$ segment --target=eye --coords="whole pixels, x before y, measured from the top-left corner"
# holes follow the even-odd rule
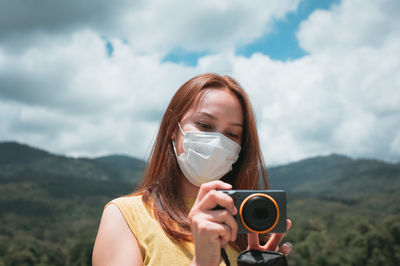
[[[229,138],[234,139],[239,139],[239,136],[235,134],[230,132],[230,133],[227,134]]]
[[[202,122],[198,122],[197,125],[201,128],[205,130],[210,130],[212,128],[209,124]]]

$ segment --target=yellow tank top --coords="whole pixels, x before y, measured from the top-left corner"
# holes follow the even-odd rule
[[[146,208],[142,200],[142,196],[138,196],[128,196],[115,199],[107,204],[114,204],[118,207],[131,230],[138,242],[142,256],[144,265],[165,265],[172,266],[189,265],[194,255],[194,243],[188,243],[186,247],[172,240],[167,236],[158,222],[150,212]],[[232,265],[237,265],[236,258],[237,260],[238,253],[232,246],[228,245],[226,249],[227,254]],[[185,199],[185,203],[190,209],[194,203],[194,199]],[[222,261],[220,265],[226,265]]]

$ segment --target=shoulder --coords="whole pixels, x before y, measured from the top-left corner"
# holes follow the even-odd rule
[[[121,207],[132,207],[139,206],[143,205],[142,196],[143,195],[130,195],[128,196],[123,196],[115,199],[109,202],[106,206],[107,207],[110,205],[114,204],[120,208]]]
[[[118,205],[116,204],[107,204],[103,212],[93,252],[93,265],[123,265],[127,264],[136,265],[142,265],[142,256],[136,239],[129,227]],[[121,202],[120,197],[117,202]],[[121,201],[125,203],[125,200]],[[113,201],[109,203],[115,203]]]
[[[137,225],[143,222],[142,220],[149,216],[149,211],[142,200],[142,195],[133,195],[127,196],[117,198],[113,200],[106,205],[106,210],[110,206],[115,205],[119,210],[123,216],[126,222],[134,234],[136,230]]]

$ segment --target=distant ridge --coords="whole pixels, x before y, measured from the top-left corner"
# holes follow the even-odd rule
[[[269,174],[271,187],[277,189],[284,189],[288,191],[321,197],[357,198],[370,196],[379,193],[383,194],[397,190],[400,191],[400,164],[393,164],[373,159],[352,159],[343,155],[333,154],[328,156],[320,156],[303,160],[283,166],[273,167],[269,168]]]
[[[272,186],[278,184],[286,189],[298,188],[306,184],[318,182],[322,176],[329,179],[335,178],[342,175],[345,170],[341,167],[353,163],[352,159],[346,156],[335,154],[325,156],[318,156],[305,159],[285,165],[269,168],[269,173],[270,181]]]
[[[123,167],[130,167],[132,163],[134,163],[143,166],[144,161],[127,155],[115,154],[117,155],[111,155],[98,157],[93,159],[93,160],[104,163],[104,164],[115,165]]]
[[[393,164],[372,159],[353,159],[343,155],[333,154],[326,156],[319,156],[280,166],[268,168],[271,189],[284,189],[291,193],[297,193],[319,197],[338,197],[348,199],[370,196],[376,193],[387,193],[395,189],[400,190],[400,164]],[[145,165],[144,161],[125,155],[117,154],[90,159],[86,158],[72,158],[60,155],[55,155],[43,150],[15,142],[0,142],[0,177],[14,178],[19,177],[48,177],[55,178],[59,177],[84,178],[95,180],[101,180],[118,181],[130,183],[137,183],[141,178]]]
[[[125,155],[113,155],[100,157],[92,159],[86,158],[72,158],[65,156],[52,154],[46,151],[28,145],[10,141],[11,142],[0,142],[0,176],[6,177],[49,176],[56,178],[58,176],[76,178],[85,178],[101,180],[117,180],[125,182],[133,183],[138,181],[142,173],[145,166],[145,162],[141,160]]]
[[[9,141],[11,142],[0,142],[0,164],[19,163],[28,163],[39,158],[47,157],[48,156],[53,156],[48,152],[40,149],[34,148],[30,146],[25,144],[21,144],[17,142]]]

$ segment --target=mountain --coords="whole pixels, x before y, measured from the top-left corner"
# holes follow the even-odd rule
[[[20,144],[16,142],[0,142],[0,165],[6,164],[29,163],[39,158],[43,158],[51,156],[51,154],[45,151],[33,148],[29,146],[24,144]]]
[[[94,163],[105,172],[108,177],[108,180],[118,180],[128,182],[137,182],[141,176],[146,164],[144,161],[124,155],[109,155],[111,156],[106,156],[93,159],[93,163]]]
[[[145,166],[145,162],[141,160],[127,156],[121,155],[115,155],[96,158],[92,159],[86,158],[72,158],[64,156],[52,154],[48,152],[26,145],[15,142],[0,142],[0,176],[12,178],[14,177],[39,176],[50,176],[54,177],[65,176],[79,178],[85,178],[97,180],[118,180],[126,182],[134,183],[139,180]]]
[[[125,155],[113,155],[91,159],[87,158],[71,158],[50,153],[43,150],[14,142],[0,142],[0,265],[91,265],[91,256],[93,245],[103,208],[112,199],[132,192],[145,166],[145,162]],[[287,214],[294,224],[284,239],[294,244],[294,250],[288,258],[290,265],[400,265],[400,164],[392,164],[376,160],[354,159],[345,156],[333,154],[329,156],[321,156],[307,159],[281,166],[269,168],[271,189],[287,189]]]
[[[282,166],[269,168],[269,174],[271,187],[278,187],[287,191],[301,193],[315,196],[352,197],[367,196],[377,191],[382,192],[387,192],[400,191],[400,165],[388,163],[371,159],[360,159],[356,160],[345,156],[333,154],[329,156],[321,156],[308,159]]]
[[[140,177],[145,165],[143,161],[125,155],[114,155],[91,159],[85,158],[70,158],[65,156],[57,155],[27,145],[14,142],[0,142],[0,265],[91,265],[91,254],[102,211],[106,203],[114,198],[131,193]]]
[[[278,167],[273,167],[269,169],[270,187],[274,189],[283,189],[287,191],[289,201],[295,201],[299,198],[305,197],[323,200],[325,205],[328,202],[333,202],[340,203],[344,206],[350,206],[355,214],[358,210],[364,211],[370,209],[379,210],[379,213],[374,213],[375,218],[383,217],[391,213],[400,213],[400,165],[380,161],[372,159],[354,159],[341,155],[334,154],[329,156],[320,156],[303,160]],[[292,207],[297,204],[295,202]]]

